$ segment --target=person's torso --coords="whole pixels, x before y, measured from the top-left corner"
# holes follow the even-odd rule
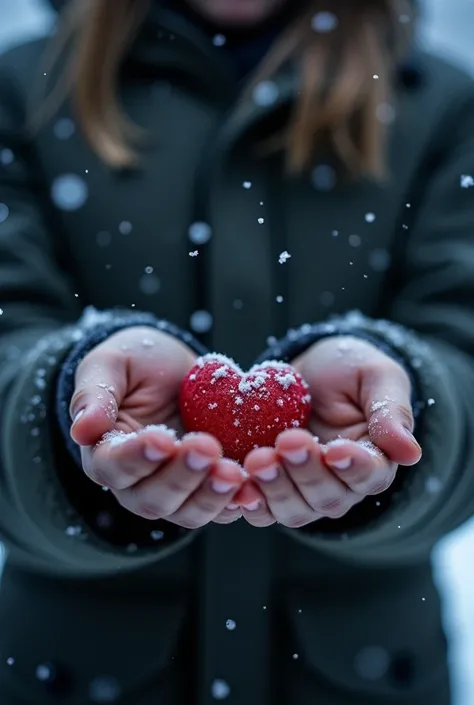
[[[403,252],[420,203],[419,178],[430,163],[427,147],[444,100],[451,72],[440,62],[428,60],[426,82],[400,91],[397,104],[381,108],[382,119],[396,117],[390,128],[390,180],[384,186],[365,181],[341,184],[329,161],[318,161],[310,175],[285,177],[282,157],[258,158],[255,152],[256,139],[291,100],[294,88],[284,80],[260,85],[249,99],[237,106],[234,94],[210,59],[208,81],[204,86],[189,61],[180,68],[180,39],[162,30],[163,60],[139,80],[123,80],[122,99],[127,112],[151,137],[138,172],[117,173],[100,163],[85,141],[66,104],[33,142],[44,192],[50,196],[46,216],[59,257],[82,304],[104,309],[118,306],[150,311],[200,335],[212,350],[231,355],[245,367],[262,351],[269,336],[279,336],[290,327],[325,319],[331,314],[357,308],[371,317],[390,316],[390,291],[403,276]],[[144,705],[155,701],[140,693],[175,667],[177,639],[191,609],[199,629],[196,637],[189,626],[186,639],[194,642],[196,662],[185,662],[183,678],[200,670],[199,705],[218,699],[237,704],[291,703],[295,705],[383,702],[410,705],[422,703],[424,688],[444,679],[445,645],[429,566],[396,571],[354,569],[324,558],[275,529],[258,531],[238,523],[229,527],[210,527],[185,551],[137,575],[93,583],[33,579],[7,566],[0,609],[2,650],[16,648],[23,657],[5,671],[5,684],[20,696],[31,691],[31,703],[59,702],[69,705],[93,702],[89,687],[95,676],[112,675],[121,683],[125,704]],[[60,697],[35,678],[34,664],[53,662],[70,675]],[[32,81],[28,66],[37,62],[38,44],[17,51],[20,81]],[[166,705],[165,685],[157,685],[151,694]],[[176,46],[174,63],[169,60],[172,45]]]

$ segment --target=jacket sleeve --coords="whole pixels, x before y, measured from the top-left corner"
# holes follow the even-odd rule
[[[186,532],[165,522],[146,522],[119,507],[113,496],[88,480],[68,450],[55,413],[57,380],[64,363],[79,346],[83,350],[120,327],[147,323],[163,328],[164,324],[144,314],[110,312],[99,315],[89,312],[81,318],[81,308],[62,264],[62,255],[53,236],[54,225],[49,198],[42,185],[41,176],[30,141],[15,128],[22,123],[21,107],[9,78],[0,74],[0,537],[13,561],[37,571],[67,575],[106,575],[139,568],[162,558],[191,540],[193,532]]]
[[[472,516],[474,509],[474,117],[474,89],[471,84],[460,100],[450,105],[436,135],[432,135],[430,159],[420,167],[413,198],[407,197],[413,209],[407,238],[400,227],[400,242],[392,267],[389,289],[383,314],[386,320],[372,320],[356,311],[316,325],[294,330],[262,355],[261,359],[275,357],[291,360],[325,336],[346,334],[364,337],[397,358],[409,370],[415,387],[416,435],[423,449],[423,458],[417,466],[399,469],[394,487],[385,494],[367,498],[340,520],[322,520],[305,529],[288,531],[294,538],[319,551],[330,553],[346,561],[370,564],[399,564],[427,559],[436,541]]]

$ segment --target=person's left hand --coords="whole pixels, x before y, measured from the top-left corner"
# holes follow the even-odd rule
[[[315,344],[293,364],[308,384],[312,400],[312,414],[308,430],[297,429],[287,430],[278,437],[275,448],[258,448],[246,457],[245,466],[249,478],[232,502],[239,505],[246,520],[254,526],[263,527],[277,522],[287,527],[298,528],[322,518],[340,518],[367,496],[384,492],[393,483],[398,465],[411,466],[420,461],[422,450],[412,434],[414,424],[411,405],[411,382],[404,368],[370,343],[350,336],[326,338]]]

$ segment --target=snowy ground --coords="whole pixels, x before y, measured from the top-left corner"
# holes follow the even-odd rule
[[[451,656],[455,693],[454,705],[474,705],[474,594],[470,586],[474,586],[474,563],[471,558],[474,552],[474,519],[441,543],[434,559],[438,584],[444,596],[446,608],[445,619],[446,627],[451,638]],[[439,52],[466,67],[474,74],[474,0],[425,0],[423,35],[424,41]],[[37,0],[0,0],[0,50],[16,41],[43,33],[48,27],[50,16]]]

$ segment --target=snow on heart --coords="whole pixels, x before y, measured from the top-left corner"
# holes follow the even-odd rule
[[[290,365],[279,361],[269,361],[253,367],[246,373],[231,359],[219,354],[209,354],[200,358],[184,380],[181,388],[180,409],[184,426],[187,432],[209,432],[221,442],[225,456],[241,462],[252,449],[264,446],[273,446],[278,435],[287,428],[305,428],[308,424],[311,407],[311,398],[308,392],[308,385]]]

